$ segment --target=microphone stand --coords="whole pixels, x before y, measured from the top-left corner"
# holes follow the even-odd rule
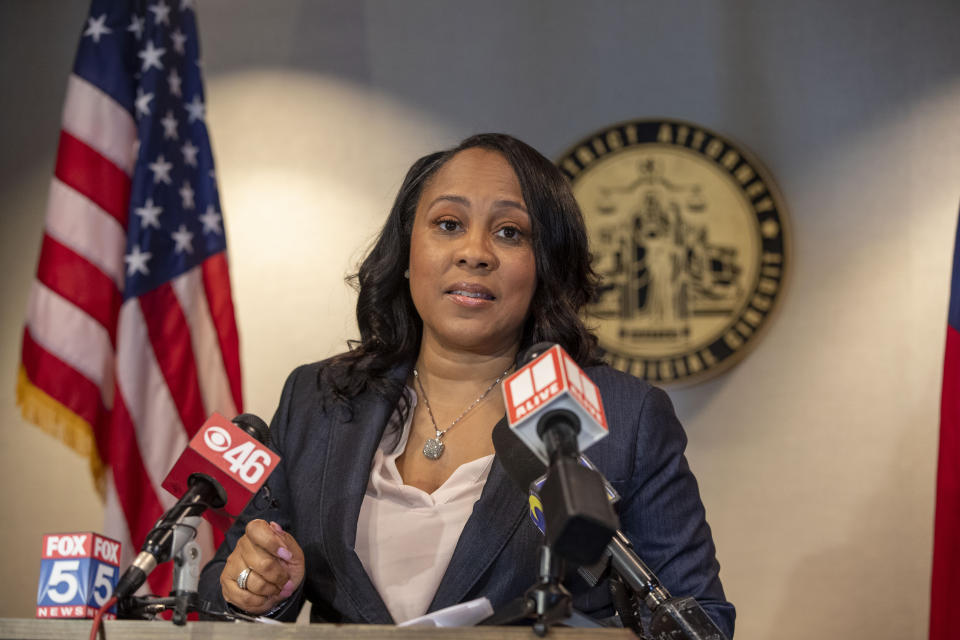
[[[542,638],[551,625],[562,623],[568,626],[598,628],[603,626],[573,609],[571,593],[562,585],[565,557],[576,563],[595,562],[602,552],[616,527],[616,517],[608,503],[602,481],[598,473],[581,466],[578,461],[577,433],[580,424],[571,412],[562,409],[550,412],[539,422],[539,430],[549,456],[550,462],[543,495],[547,522],[546,542],[539,548],[538,581],[521,596],[479,624],[484,625],[509,624],[527,619],[534,619],[533,631]]]
[[[526,591],[524,595],[505,605],[502,609],[479,623],[481,625],[506,625],[529,619],[534,620],[533,631],[539,637],[544,637],[552,625],[566,623],[575,626],[599,627],[600,625],[591,621],[581,614],[575,613],[572,607],[572,598],[570,592],[561,584],[564,562],[551,549],[549,545],[543,544],[539,551],[539,570],[537,582]]]
[[[172,622],[178,626],[185,626],[190,612],[201,613],[209,619],[215,619],[223,621],[237,621],[256,622],[254,617],[235,612],[224,611],[210,602],[200,599],[198,591],[199,578],[202,567],[202,553],[199,544],[192,540],[182,546],[173,559],[173,584],[171,593],[169,597],[149,596],[131,596],[123,600],[118,606],[124,619],[137,619],[152,620],[165,611],[173,611]]]
[[[152,619],[164,611],[173,610],[172,622],[177,626],[186,625],[188,612],[198,612],[201,607],[198,590],[199,577],[202,568],[201,559],[202,555],[200,547],[192,538],[201,520],[201,516],[190,516],[181,519],[175,526],[173,534],[174,541],[178,536],[186,535],[192,539],[181,545],[173,558],[173,583],[170,597],[146,596],[131,596],[122,600],[118,605],[123,618]],[[178,546],[175,541],[172,545],[175,549]]]

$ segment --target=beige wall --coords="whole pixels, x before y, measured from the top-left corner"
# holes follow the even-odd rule
[[[670,392],[690,437],[689,455],[713,526],[728,597],[738,606],[737,638],[869,637],[895,640],[926,637],[939,389],[952,247],[959,201],[960,49],[953,34],[960,12],[952,3],[567,2],[479,3],[386,2],[258,4],[210,0],[201,16],[209,112],[229,240],[243,360],[246,409],[270,418],[286,373],[296,364],[334,354],[354,331],[351,293],[341,282],[375,232],[407,167],[416,156],[480,130],[507,130],[553,155],[595,128],[623,119],[659,115],[690,119],[732,137],[758,155],[779,183],[792,218],[794,269],[780,309],[766,335],[740,365],[710,383]],[[102,513],[81,460],[18,417],[12,393],[27,292],[35,265],[63,88],[84,5],[8,2],[0,5],[0,78],[3,82],[0,165],[0,266],[5,274],[0,322],[0,482],[3,498],[1,616],[31,616],[41,532],[102,528]]]

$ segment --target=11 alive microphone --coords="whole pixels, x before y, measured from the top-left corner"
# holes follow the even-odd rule
[[[521,357],[522,367],[503,382],[503,391],[507,420],[511,430],[543,462],[548,464],[547,476],[541,491],[547,543],[556,554],[579,565],[593,564],[600,558],[618,526],[618,520],[608,501],[602,476],[594,470],[578,463],[580,452],[607,435],[607,425],[598,388],[559,345],[543,343],[532,347]]]
[[[121,578],[114,593],[120,601],[132,595],[143,583],[156,566],[175,557],[180,550],[195,537],[201,516],[206,518],[216,527],[226,530],[264,483],[281,458],[266,446],[269,439],[269,428],[260,418],[251,414],[240,414],[231,421],[215,412],[200,428],[164,480],[162,486],[179,499],[157,522],[144,541],[140,552]]]

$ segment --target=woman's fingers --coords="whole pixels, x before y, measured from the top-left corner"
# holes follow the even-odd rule
[[[250,522],[226,562],[220,578],[222,593],[228,602],[251,613],[263,613],[291,595],[303,579],[303,553],[296,541],[275,523],[267,523],[261,519]],[[248,568],[242,589],[237,579]]]
[[[255,595],[267,598],[278,595],[282,588],[265,579],[255,571],[251,571],[248,575],[245,585],[245,590]]]
[[[237,581],[242,570],[231,570],[228,564],[220,575],[221,588],[225,601],[245,611],[252,613],[263,613],[269,610],[273,605],[268,598],[246,589],[241,589]],[[252,576],[247,577],[247,586],[249,586]]]
[[[276,585],[278,592],[289,579],[288,571],[279,558],[254,542],[248,536],[244,536],[238,541],[235,551],[238,551],[244,568],[248,567],[263,581]]]
[[[297,541],[276,522],[270,521],[269,526],[277,538],[281,545],[276,552],[277,556],[282,558],[289,574],[289,582],[284,586],[285,590],[293,591],[303,581],[305,572],[305,560],[303,551]]]
[[[276,535],[282,546],[278,550],[277,554],[289,563],[298,564],[303,564],[303,552],[296,540],[276,522],[270,521],[269,526],[270,530]]]

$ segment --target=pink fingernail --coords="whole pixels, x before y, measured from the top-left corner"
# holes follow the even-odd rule
[[[285,599],[290,597],[294,590],[295,586],[291,579],[284,586],[280,592],[280,596]]]
[[[272,520],[269,524],[270,526],[276,533],[281,534],[284,532],[282,527],[276,522]]]
[[[289,562],[292,558],[292,554],[289,550],[284,547],[279,547],[277,550],[276,555],[282,559]]]

